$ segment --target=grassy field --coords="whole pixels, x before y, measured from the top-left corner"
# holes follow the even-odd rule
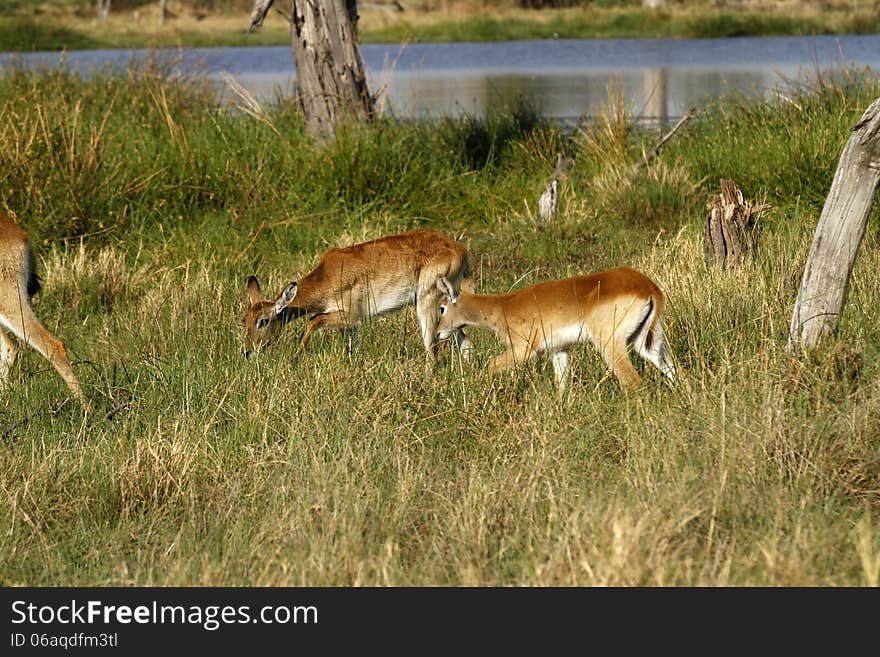
[[[831,0],[821,3],[796,0],[708,3],[696,0],[671,0],[663,10],[645,10],[638,0],[620,0],[556,2],[516,2],[512,0],[444,0],[414,0],[404,3],[407,11],[395,12],[390,2],[360,2],[360,41],[365,42],[461,41],[605,37],[724,37],[754,35],[866,34],[880,32],[880,14],[870,1]],[[0,0],[0,51],[147,47],[281,45],[290,44],[289,26],[284,17],[272,9],[259,32],[248,34],[251,0],[169,1],[171,14],[164,24],[159,23],[158,1],[116,0],[107,21],[97,21],[93,0]],[[289,4],[279,0],[275,7],[289,13]],[[547,8],[526,9],[531,4]]]
[[[43,358],[23,351],[0,405],[0,585],[877,585],[880,572],[880,233],[875,211],[856,266],[840,332],[813,355],[795,358],[784,352],[786,330],[808,246],[843,143],[880,86],[850,74],[767,103],[731,98],[689,123],[641,175],[628,173],[643,147],[657,139],[631,127],[623,100],[570,140],[523,105],[486,120],[469,117],[432,124],[399,124],[390,119],[343,136],[327,151],[310,146],[296,112],[282,105],[257,119],[213,106],[207,90],[148,69],[132,69],[128,77],[83,79],[63,73],[8,72],[0,81],[0,207],[13,212],[33,238],[45,289],[34,304],[45,325],[63,337],[96,412],[86,418]],[[325,248],[423,226],[439,228],[467,243],[479,285],[490,292],[625,263],[654,277],[668,296],[666,329],[683,381],[673,387],[639,361],[643,385],[623,393],[587,346],[573,353],[574,379],[569,399],[556,401],[549,362],[540,361],[490,385],[482,372],[499,346],[491,335],[473,330],[477,364],[469,367],[446,348],[435,371],[427,371],[412,311],[376,320],[364,328],[362,351],[350,358],[339,333],[317,335],[306,358],[293,356],[302,325],[288,327],[283,341],[249,364],[241,357],[246,279],[256,272],[270,293],[307,271]],[[749,198],[770,200],[757,260],[739,272],[708,271],[701,256],[705,205],[729,176]],[[561,185],[561,215],[549,225],[536,222],[536,201],[561,149],[575,155],[575,167]]]

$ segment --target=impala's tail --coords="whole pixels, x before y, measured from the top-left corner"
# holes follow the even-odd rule
[[[639,355],[653,364],[671,381],[676,381],[676,374],[662,324],[663,300],[661,296],[656,303],[652,295],[644,305],[640,313],[635,329],[627,339],[627,344],[632,346]]]
[[[26,243],[25,250],[25,265],[23,273],[27,295],[28,300],[34,297],[41,290],[41,282],[36,270],[33,253],[29,243]]]

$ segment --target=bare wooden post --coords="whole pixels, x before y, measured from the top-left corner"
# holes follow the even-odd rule
[[[550,221],[555,217],[557,210],[557,199],[558,181],[554,178],[550,182],[545,190],[539,198],[538,209],[539,207],[539,216],[543,222]]]
[[[791,321],[787,346],[789,351],[808,349],[817,346],[823,337],[834,330],[843,307],[846,288],[859,247],[863,238],[874,197],[880,178],[880,97],[870,105],[854,128],[841,156],[812,241]]]
[[[746,203],[742,193],[733,180],[723,180],[721,184],[721,193],[710,206],[704,236],[704,247],[707,266],[718,265],[722,268],[732,268],[740,266],[753,251],[756,239],[755,229],[758,216],[773,205],[768,203],[752,206]]]
[[[652,127],[656,125],[661,135],[663,130],[666,126],[669,118],[668,111],[668,76],[666,67],[646,69],[644,73],[643,87],[645,100],[642,116],[643,120],[647,120]]]
[[[109,14],[111,4],[111,0],[96,0],[97,13],[99,20],[104,21],[106,20]]]
[[[292,41],[299,103],[311,134],[318,141],[332,141],[337,126],[349,120],[361,121],[373,116],[373,101],[368,91],[363,64],[357,44],[357,0],[292,0],[292,9],[290,17]],[[274,0],[256,0],[251,16],[251,32],[259,27]]]
[[[558,181],[567,175],[567,171],[574,163],[573,157],[558,153],[557,160],[553,173],[551,174],[550,181],[544,191],[539,198],[538,206],[540,219],[546,222],[552,220],[555,216],[557,212],[558,198]]]

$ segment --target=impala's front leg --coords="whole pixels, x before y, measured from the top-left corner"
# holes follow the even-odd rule
[[[532,346],[525,341],[517,341],[504,352],[493,359],[489,364],[487,373],[490,380],[494,378],[499,372],[513,368],[526,362],[534,357],[536,353]]]
[[[352,354],[356,354],[360,352],[361,342],[360,334],[358,325],[356,324],[347,327],[343,329],[346,339],[346,345],[347,353]]]
[[[4,385],[8,377],[10,370],[14,363],[16,358],[17,350],[14,343],[4,331],[0,328],[0,386]]]
[[[456,340],[457,346],[462,357],[466,362],[470,362],[472,354],[472,344],[463,331],[459,329],[456,333]]]
[[[338,326],[340,327],[348,325],[348,319],[346,313],[339,311],[319,314],[312,317],[301,340],[297,355],[304,353],[310,341],[313,332],[319,328],[326,326]]]
[[[567,384],[567,376],[570,360],[569,351],[556,351],[552,356],[552,362],[554,370],[555,378],[558,389],[558,394],[560,398],[564,397]]]

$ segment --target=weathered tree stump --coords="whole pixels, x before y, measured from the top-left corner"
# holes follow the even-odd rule
[[[787,346],[789,352],[816,347],[821,339],[835,329],[844,303],[846,288],[866,227],[876,190],[880,181],[880,97],[870,105],[852,131],[852,135],[843,150],[812,241],[791,321]]]
[[[757,245],[757,221],[760,214],[773,206],[766,202],[753,206],[745,202],[742,193],[733,180],[723,180],[721,184],[722,191],[715,200],[708,205],[709,212],[704,235],[704,247],[707,266],[718,266],[722,268],[735,268],[741,266],[746,259],[751,256]]]

